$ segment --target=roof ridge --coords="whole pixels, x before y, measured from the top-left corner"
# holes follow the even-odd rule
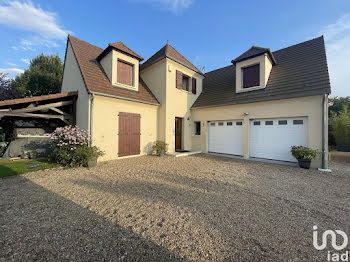
[[[307,43],[321,38],[322,39],[324,39],[324,37],[322,34],[321,36],[310,39],[299,43],[288,46],[274,51],[272,53],[281,51],[282,50],[283,50],[293,47]]]
[[[200,70],[192,63],[184,56],[176,49],[169,43],[167,43],[167,45],[174,49],[181,57],[185,59],[185,61],[186,61],[191,65],[199,72],[202,73],[201,70]]]
[[[235,67],[235,65],[231,64],[226,66],[225,66],[215,69],[212,70],[205,73],[206,74],[219,70],[229,67]]]
[[[100,49],[103,50],[104,50],[104,49],[100,47],[90,43],[86,41],[76,37],[70,34],[68,34],[68,39],[71,38],[75,38],[75,39],[83,42],[90,45]]]

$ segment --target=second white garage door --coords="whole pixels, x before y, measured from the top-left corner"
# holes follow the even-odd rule
[[[282,119],[272,119],[254,120],[250,122],[250,156],[260,158],[288,161],[296,162],[296,160],[290,153],[291,146],[298,145],[307,146],[307,118],[286,118]]]
[[[208,139],[208,147],[209,145],[208,151],[218,153],[229,154],[243,156],[243,121],[214,121],[209,123],[208,132],[209,132]]]

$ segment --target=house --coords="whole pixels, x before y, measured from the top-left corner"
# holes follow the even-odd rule
[[[260,158],[296,162],[290,153],[290,146],[295,145],[303,145],[319,150],[320,154],[312,163],[313,167],[327,167],[328,97],[330,86],[323,36],[318,38],[272,52],[267,48],[254,46],[233,60],[232,64],[204,74],[172,46],[168,43],[146,61],[141,56],[121,42],[110,43],[105,49],[100,48],[70,35],[68,36],[62,86],[62,92],[78,91],[76,120],[79,127],[88,130],[91,136],[91,144],[98,146],[106,153],[102,160],[108,160],[125,157],[147,154],[153,141],[162,140],[169,144],[169,152],[186,150],[193,151],[211,152],[241,156],[245,158]]]

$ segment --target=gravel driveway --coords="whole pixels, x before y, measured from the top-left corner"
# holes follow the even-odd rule
[[[93,169],[59,169],[42,171],[0,180],[0,261],[182,261],[326,261],[327,250],[317,252],[312,245],[312,227],[317,224],[320,233],[328,229],[341,229],[350,235],[350,165],[335,163],[331,174],[312,170],[305,170],[295,167],[226,158],[201,154],[183,158],[145,156],[104,163]]]

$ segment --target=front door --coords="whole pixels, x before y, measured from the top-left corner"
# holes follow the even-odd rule
[[[182,118],[175,117],[175,150],[182,150]]]
[[[118,138],[119,136],[118,143],[118,156],[120,157],[132,155],[136,155],[140,154],[140,120],[141,116],[139,114],[120,112],[119,115],[119,129]]]

